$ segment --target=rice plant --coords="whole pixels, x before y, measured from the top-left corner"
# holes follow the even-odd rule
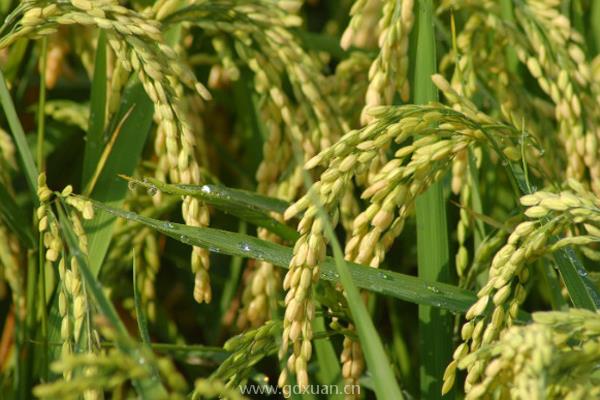
[[[0,0],[0,279],[0,398],[141,399],[267,398],[428,399],[588,399],[600,397],[600,314],[600,1],[584,0],[186,0]]]

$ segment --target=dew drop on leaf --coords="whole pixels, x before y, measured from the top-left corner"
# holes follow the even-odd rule
[[[440,293],[440,291],[437,287],[433,286],[427,286],[427,289],[432,292],[435,293]]]
[[[204,193],[210,194],[211,193],[211,189],[210,186],[206,185],[204,185],[201,187],[201,191]]]
[[[249,244],[247,243],[242,243],[240,246],[241,250],[245,252],[249,252],[251,249]]]

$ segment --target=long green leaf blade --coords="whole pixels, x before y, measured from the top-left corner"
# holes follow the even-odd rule
[[[82,175],[82,187],[85,187],[92,176],[98,163],[102,152],[104,127],[106,113],[107,93],[107,64],[106,35],[104,31],[100,31],[98,38],[91,92],[90,99],[90,109],[88,129],[86,137]]]
[[[269,212],[276,212],[282,214],[289,205],[287,202],[239,189],[234,189],[219,185],[179,185],[167,184],[153,178],[146,178],[142,181],[130,178],[126,178],[131,182],[144,186],[152,190],[158,190],[162,192],[177,195],[197,197],[204,202],[254,225],[266,228],[286,240],[295,241],[298,237],[298,233],[293,229],[270,217]]]
[[[594,0],[591,4],[590,21],[591,35],[593,39],[594,51],[595,56],[600,53],[600,2]]]
[[[26,179],[35,200],[37,203],[37,183],[38,171],[35,165],[33,156],[28,146],[24,131],[17,115],[12,99],[2,72],[0,70],[0,102],[4,111],[14,139],[24,170]]]
[[[95,201],[93,203],[96,209],[110,213],[115,216],[138,222],[154,229],[183,243],[206,248],[214,252],[267,261],[279,267],[288,268],[292,253],[292,249],[272,242],[264,241],[252,236],[211,228],[199,228],[150,218],[130,212],[114,208]],[[465,312],[475,301],[476,297],[473,293],[451,285],[438,282],[432,282],[412,276],[391,271],[379,270],[353,263],[347,263],[352,278],[358,287],[380,294],[390,296],[413,303],[434,306],[458,313]],[[334,260],[328,256],[321,266],[321,279],[339,282],[339,277]]]
[[[153,106],[139,81],[134,78],[134,83],[126,89],[119,112],[114,119],[118,121],[131,109],[131,113],[125,122],[94,188],[91,197],[97,200],[119,207],[126,195],[128,188],[125,182],[118,178],[118,174],[131,174],[137,165],[152,122]],[[97,275],[104,259],[112,235],[112,231],[115,219],[105,215],[95,219],[85,226],[89,236],[90,269]]]
[[[317,373],[317,377],[322,384],[332,385],[337,384],[341,377],[341,371],[337,355],[329,338],[324,338],[321,340],[316,340],[314,343],[315,351],[320,367],[321,367]],[[325,319],[321,316],[316,316],[313,322],[313,328],[315,332],[325,331]]]
[[[418,268],[419,277],[432,281],[449,282],[450,276],[446,210],[443,193],[442,184],[438,182],[434,184],[416,200]],[[441,398],[442,377],[446,366],[451,358],[452,345],[451,316],[443,310],[426,306],[419,306],[420,355],[421,359],[420,376],[421,397],[431,399]],[[415,3],[416,9],[416,60],[414,80],[414,104],[424,104],[438,99],[437,91],[430,78],[436,71],[436,55],[433,13],[433,5],[431,0],[420,0]],[[451,392],[447,397],[453,397]]]
[[[558,269],[568,290],[569,295],[575,307],[588,309],[594,311],[600,310],[600,296],[596,287],[593,282],[589,279],[587,271],[578,258],[573,249],[568,247],[557,251],[554,256]],[[558,241],[555,237],[552,241]]]
[[[137,277],[138,275],[137,267],[134,252],[132,269],[133,277],[133,283],[134,303],[137,323],[140,336],[142,343],[148,345],[151,343],[150,336],[147,323],[147,319],[142,305],[141,296]]]

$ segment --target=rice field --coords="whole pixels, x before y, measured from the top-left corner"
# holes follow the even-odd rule
[[[0,399],[212,399],[600,399],[600,21],[600,0],[0,0]]]

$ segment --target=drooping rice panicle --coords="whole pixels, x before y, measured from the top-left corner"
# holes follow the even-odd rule
[[[598,242],[598,224],[600,220],[600,204],[595,196],[575,181],[570,181],[571,191],[564,191],[557,194],[542,191],[521,197],[521,204],[527,208],[524,213],[529,219],[516,226],[504,245],[495,255],[491,263],[488,282],[478,291],[479,300],[466,313],[466,322],[462,328],[461,335],[464,342],[457,349],[454,354],[454,361],[448,366],[445,376],[445,390],[449,390],[452,386],[457,365],[469,354],[497,339],[504,328],[512,326],[517,316],[521,304],[525,301],[527,294],[526,284],[532,272],[530,266],[534,261],[566,246],[579,246],[584,247]],[[481,362],[469,364],[465,389],[468,394],[483,375],[485,364]],[[580,233],[557,240],[551,239],[567,230],[574,224],[581,224],[583,229]]]
[[[591,372],[600,355],[598,339],[598,313],[582,310],[571,310],[566,312],[539,312],[533,314],[534,323],[523,326],[514,326],[503,333],[498,341],[485,345],[459,362],[458,367],[463,370],[471,363],[483,362],[486,366],[482,379],[471,389],[466,398],[471,399],[498,395],[518,399],[567,398],[580,399],[600,396],[597,379]]]
[[[4,47],[25,36],[47,35],[55,31],[57,26],[74,24],[97,27],[106,31],[109,35],[108,41],[124,70],[132,70],[136,72],[148,95],[155,105],[156,120],[164,125],[166,150],[171,179],[176,182],[199,184],[201,180],[195,149],[197,140],[187,120],[180,97],[184,86],[192,89],[200,95],[208,99],[210,95],[204,86],[197,82],[192,72],[179,62],[175,52],[165,44],[157,22],[146,18],[109,0],[95,2],[82,0],[68,3],[52,4],[45,7],[41,1],[29,1],[22,4],[23,17],[13,29],[12,33],[0,42],[0,47]],[[199,302],[210,302],[212,297],[208,273],[209,259],[207,250],[195,247],[192,252],[191,268],[195,276],[194,298]],[[197,199],[186,197],[182,205],[182,212],[187,224],[193,226],[207,226],[209,218],[208,211]],[[117,74],[117,83],[122,75]]]

